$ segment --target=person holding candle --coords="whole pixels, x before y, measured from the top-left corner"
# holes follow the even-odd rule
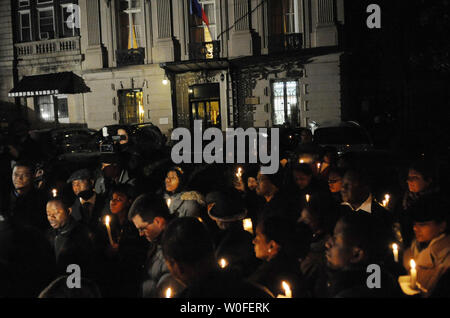
[[[436,179],[433,164],[424,160],[419,160],[414,162],[409,166],[406,180],[407,188],[403,196],[403,200],[397,204],[395,209],[399,219],[401,227],[401,231],[404,243],[405,246],[409,246],[412,242],[414,238],[413,223],[409,209],[416,201],[422,197],[439,193],[439,187],[436,185],[435,180]]]
[[[180,167],[176,166],[169,169],[165,179],[163,195],[166,202],[170,199],[170,204],[169,209],[172,215],[173,214],[180,217],[188,216],[197,217],[204,217],[205,203],[204,197],[199,192],[193,191],[185,191],[185,173]]]
[[[370,215],[359,213],[347,214],[340,218],[335,227],[333,234],[326,243],[326,268],[322,276],[317,283],[322,286],[318,286],[317,290],[323,290],[327,293],[318,296],[325,297],[344,298],[401,297],[401,291],[399,286],[395,279],[383,265],[381,267],[379,284],[380,288],[370,288],[367,284],[370,273],[367,273],[368,264],[381,264],[384,257],[384,252],[383,241],[378,239],[378,225]]]
[[[214,244],[209,231],[203,223],[192,217],[185,217],[173,220],[168,226],[162,237],[162,248],[165,260],[171,273],[184,288],[183,290],[175,294],[175,298],[193,299],[200,298],[216,298],[265,299],[273,297],[268,291],[263,288],[244,280],[229,267],[221,268],[215,253]]]
[[[307,239],[298,239],[298,234],[294,224],[287,219],[279,217],[267,216],[259,221],[256,230],[256,236],[253,241],[255,253],[256,257],[264,261],[249,278],[249,281],[267,288],[275,295],[284,294],[281,284],[282,280],[289,282],[294,297],[307,297],[307,291],[303,276],[300,270],[300,265],[298,259],[304,257],[308,250]]]
[[[413,258],[416,264],[417,276],[417,282],[425,289],[421,292],[424,297],[428,297],[432,296],[435,288],[438,284],[440,279],[450,270],[450,239],[448,223],[449,221],[449,205],[437,194],[418,199],[410,208],[410,214],[414,223],[413,228],[415,234],[415,238],[410,247],[405,250],[403,257],[403,263],[406,270],[410,272],[410,260]]]
[[[208,214],[211,219],[215,221],[219,229],[214,239],[216,248],[215,251],[218,259],[224,258],[234,270],[238,271],[245,277],[254,271],[259,264],[258,260],[255,256],[252,243],[253,236],[243,228],[242,220],[247,216],[244,199],[242,198],[237,190],[233,188],[230,188],[225,190],[212,192],[207,195],[206,199],[208,207]]]
[[[67,266],[71,264],[76,264],[83,268],[83,277],[92,277],[94,264],[94,246],[93,235],[85,225],[76,221],[71,215],[71,210],[63,199],[59,197],[49,199],[46,207],[48,220],[52,228],[47,234],[48,239],[53,249],[57,266],[57,273],[62,275],[66,273]]]

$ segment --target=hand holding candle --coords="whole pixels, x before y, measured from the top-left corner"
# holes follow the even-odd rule
[[[277,298],[292,298],[292,292],[290,287],[288,283],[284,281],[282,281],[282,288],[284,289],[285,293],[285,295],[277,295]]]
[[[165,298],[171,298],[172,296],[172,290],[170,287],[166,289],[165,294]]]

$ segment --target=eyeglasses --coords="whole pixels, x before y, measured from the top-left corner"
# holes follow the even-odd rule
[[[140,233],[144,233],[150,224],[153,224],[151,223],[147,223],[145,226],[141,227],[137,227],[138,232]]]

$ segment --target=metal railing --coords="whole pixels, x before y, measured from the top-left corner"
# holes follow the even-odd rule
[[[144,64],[145,58],[145,48],[138,48],[136,49],[131,49],[117,50],[116,53],[117,66],[138,65]]]
[[[203,42],[189,43],[189,56],[190,60],[216,59],[220,58],[220,41],[214,41],[210,42]]]
[[[294,33],[292,34],[278,34],[269,36],[269,46],[268,44],[269,53],[279,53],[299,50],[302,49],[302,43],[303,45],[302,37],[302,33]]]

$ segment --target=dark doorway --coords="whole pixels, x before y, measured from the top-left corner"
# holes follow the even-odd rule
[[[220,97],[220,88],[218,83],[211,84],[207,84],[191,86],[189,89],[189,94],[191,126],[192,128],[195,120],[202,120],[203,124],[203,129],[206,129],[210,127],[215,127],[221,129]]]

